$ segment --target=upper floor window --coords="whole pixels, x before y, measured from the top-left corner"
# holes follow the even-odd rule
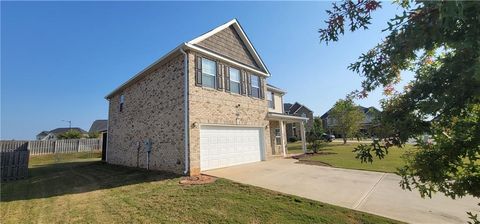
[[[251,75],[251,94],[253,97],[260,98],[260,82],[259,77],[255,75]]]
[[[120,95],[119,107],[119,111],[122,112],[123,110],[125,99],[124,95],[122,95],[124,94]]]
[[[203,58],[202,59],[202,86],[208,87],[211,88],[215,88],[216,72],[216,62],[214,61]]]
[[[268,107],[272,109],[275,109],[274,98],[274,93],[269,91],[268,90],[267,95]]]
[[[240,76],[240,72],[238,69],[232,68],[230,66],[229,70],[230,80],[229,79],[230,85],[230,91],[234,93],[240,94],[241,83]]]

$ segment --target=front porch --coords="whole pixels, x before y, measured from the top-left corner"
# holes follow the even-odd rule
[[[300,127],[300,134],[302,139],[305,139],[305,123],[309,118],[276,113],[268,113],[268,117],[270,129],[270,136],[272,155],[276,156],[280,156],[286,157],[288,153],[287,152],[287,143],[286,124],[295,123]],[[304,154],[306,151],[306,141],[302,141],[302,147]]]

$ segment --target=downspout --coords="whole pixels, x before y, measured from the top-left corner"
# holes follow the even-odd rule
[[[185,165],[183,174],[186,175],[189,171],[189,106],[188,108],[189,100],[188,102],[189,96],[188,98],[189,90],[189,83],[188,62],[188,54],[182,49],[184,48],[180,48],[180,52],[184,55],[184,148],[184,161],[185,159],[184,165]]]
[[[105,139],[102,140],[105,141],[106,141],[105,154],[105,163],[108,163],[108,151],[109,141],[108,141],[110,134],[109,126],[110,120],[110,99],[107,99],[109,103],[109,107],[108,110],[109,110],[108,114],[107,118],[108,116],[107,123],[107,138]],[[103,145],[103,142],[102,143]]]

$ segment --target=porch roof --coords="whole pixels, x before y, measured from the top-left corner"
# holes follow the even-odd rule
[[[269,112],[267,116],[268,119],[271,120],[280,120],[284,121],[299,122],[306,121],[310,119],[306,117],[302,117],[290,115],[278,113],[275,113]]]

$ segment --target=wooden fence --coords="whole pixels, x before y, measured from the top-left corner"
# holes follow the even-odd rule
[[[22,179],[28,177],[28,171],[29,151],[25,149],[18,149],[16,150],[3,150],[0,152],[1,164],[1,170],[0,168],[2,182],[3,181]]]
[[[52,140],[42,141],[38,140],[34,141],[0,141],[0,147],[1,151],[24,150],[28,150],[30,153],[30,155],[39,155],[61,153],[86,152],[92,151],[101,150],[102,144],[102,139],[67,139],[65,140]]]

